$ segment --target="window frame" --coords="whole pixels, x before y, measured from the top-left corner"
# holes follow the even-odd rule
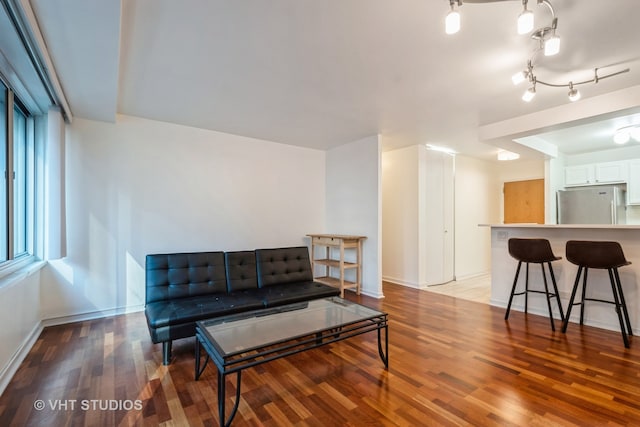
[[[36,193],[35,189],[37,174],[35,163],[35,124],[33,115],[17,97],[14,90],[0,74],[0,83],[6,88],[5,111],[0,111],[6,118],[6,140],[0,142],[0,144],[5,144],[6,164],[0,167],[6,171],[5,184],[5,208],[6,224],[0,224],[0,227],[5,227],[6,241],[0,241],[0,245],[5,246],[6,254],[6,260],[0,261],[0,278],[9,274],[37,259],[34,253],[36,233],[35,219],[36,215]],[[24,142],[25,170],[24,197],[25,209],[23,221],[24,225],[24,241],[25,251],[15,255],[15,240],[16,174],[14,159],[16,148],[14,130],[14,109],[18,110],[25,117]]]

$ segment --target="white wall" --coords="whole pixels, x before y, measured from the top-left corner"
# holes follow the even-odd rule
[[[382,268],[383,280],[415,287],[419,287],[419,269],[418,258],[419,236],[418,223],[419,201],[418,188],[419,182],[418,167],[419,147],[416,145],[382,153]]]
[[[381,275],[381,214],[382,210],[381,199],[381,152],[379,136],[376,135],[331,149],[326,154],[326,232],[333,234],[362,235],[367,237],[363,245],[363,272],[362,293],[379,298],[383,297]]]
[[[627,145],[629,146],[617,147],[611,149],[578,154],[569,154],[565,155],[565,166],[581,165],[585,164],[632,159],[640,158],[640,145]]]
[[[491,266],[491,235],[489,227],[478,227],[479,224],[499,223],[501,216],[501,194],[496,192],[496,188],[500,187],[499,175],[496,171],[498,165],[494,162],[486,161],[459,155],[456,158],[455,185],[455,265],[456,279],[460,280],[470,277],[490,272]]]
[[[382,153],[383,165],[383,279],[392,282],[418,288],[422,287],[425,281],[420,275],[420,253],[427,253],[418,239],[428,239],[420,230],[419,212],[425,212],[424,204],[430,202],[426,197],[420,198],[418,184],[427,178],[426,168],[420,168],[420,154],[422,147],[416,145]],[[458,155],[455,160],[455,226],[455,277],[461,279],[490,272],[490,230],[485,227],[478,227],[482,223],[495,223],[500,221],[501,185],[497,163]],[[515,176],[514,172],[510,174],[504,176]]]
[[[67,129],[66,165],[67,229],[67,257],[50,263],[42,273],[43,317],[50,318],[88,313],[105,314],[142,308],[144,302],[144,266],[146,253],[215,250],[235,250],[308,244],[304,234],[325,229],[325,152],[127,116],[119,115],[115,124],[76,119]]]
[[[2,286],[0,286],[0,320],[2,327],[0,331],[0,385],[0,394],[2,393],[26,356],[41,331],[40,314],[40,296],[39,292],[40,278],[39,270],[35,268],[34,272],[24,271],[2,279]]]
[[[0,321],[2,325],[0,332],[0,392],[1,394],[42,330],[41,315],[41,302],[43,298],[40,293],[41,269],[43,262],[31,263],[3,276],[0,280]],[[49,186],[45,189],[45,175],[54,170],[59,170],[60,158],[55,155],[55,149],[64,138],[64,123],[59,112],[55,110],[50,110],[45,114],[35,117],[34,146],[36,177],[34,188],[37,195],[36,200],[44,202],[44,210],[39,204],[34,219],[35,234],[39,237],[51,236],[46,243],[61,242],[55,235],[59,235],[60,224],[50,219],[60,218],[60,210],[55,210],[56,202],[60,200],[53,195],[58,189],[58,196],[61,187]],[[34,242],[33,249],[35,256],[42,258],[45,254],[45,239],[41,238]],[[49,220],[45,221],[45,210]]]

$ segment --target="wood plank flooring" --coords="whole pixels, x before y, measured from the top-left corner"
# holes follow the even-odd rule
[[[549,330],[548,318],[513,312],[508,322],[503,320],[504,310],[475,302],[385,283],[383,301],[347,293],[349,299],[389,312],[390,367],[387,372],[378,356],[374,332],[246,370],[242,377],[242,396],[234,426],[440,426],[591,426],[640,426],[640,341],[632,342],[631,349],[625,349],[619,333],[571,324],[566,335]],[[0,399],[0,426],[126,426],[130,425],[205,426],[217,425],[216,370],[210,364],[199,382],[193,380],[193,339],[174,342],[174,362],[166,368],[161,362],[161,345],[151,345],[143,313],[46,328]],[[227,407],[231,407],[236,378],[227,382]],[[117,405],[141,405],[134,408],[99,408],[113,401]],[[33,407],[39,399],[45,404],[41,411]]]

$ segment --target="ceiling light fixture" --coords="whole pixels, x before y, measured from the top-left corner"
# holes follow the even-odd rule
[[[431,144],[428,143],[424,145],[426,145],[427,149],[442,152],[450,155],[454,155],[458,153],[454,150],[450,148]]]
[[[460,13],[454,9],[454,5],[457,3],[458,6],[461,6],[461,0],[449,0],[450,2],[451,11],[447,14],[445,22],[445,30],[446,34],[454,34],[460,31]]]
[[[573,83],[569,81],[569,89],[568,96],[569,100],[573,102],[578,101],[581,97],[581,95],[579,91],[573,87]]]
[[[539,84],[550,87],[565,88],[569,88],[568,95],[569,100],[573,102],[577,101],[581,98],[581,94],[574,86],[582,85],[590,83],[597,83],[601,80],[631,71],[629,68],[605,75],[598,75],[599,68],[594,69],[594,76],[592,79],[576,82],[571,81],[566,84],[559,84],[551,83],[539,80],[534,73],[532,62],[528,61],[526,69],[512,76],[512,80],[514,84],[518,84],[527,79],[533,84],[533,91],[535,96],[535,85]],[[524,101],[528,102],[533,99],[533,95],[528,95],[525,93],[522,98]]]
[[[517,30],[518,34],[526,34],[531,32],[534,27],[534,15],[532,11],[527,9],[528,0],[517,0],[522,2],[523,6],[523,11],[517,16]],[[445,21],[445,29],[447,34],[454,34],[460,30],[460,15],[458,10],[455,10],[454,5],[462,6],[463,0],[449,0],[451,10],[447,15]],[[550,35],[549,39],[558,39],[551,42],[550,50],[553,46],[559,48],[559,37],[554,33],[557,26],[557,20],[554,9],[548,0],[535,0],[537,4],[543,4],[547,6],[551,12],[553,20],[551,25],[537,30],[532,34],[532,38],[539,38],[539,35],[535,37],[536,33],[542,31],[546,37],[547,33]],[[508,1],[509,0],[464,0],[467,3],[492,3]]]
[[[517,28],[518,34],[524,34],[529,33],[533,30],[534,24],[534,16],[533,12],[527,9],[528,0],[522,0],[523,6],[523,11],[518,17],[517,24]]]
[[[621,145],[627,143],[633,138],[635,141],[640,142],[640,123],[635,125],[631,125],[622,127],[616,130],[613,137],[614,142]]]
[[[522,100],[526,102],[530,102],[535,96],[536,94],[535,83],[534,85],[527,89],[522,96]]]
[[[560,50],[560,38],[556,35],[554,30],[551,36],[544,41],[544,52],[545,56],[552,56],[558,54]]]
[[[536,89],[536,83],[551,87],[569,88],[568,95],[570,101],[574,102],[582,98],[580,93],[574,86],[590,83],[596,83],[600,80],[628,72],[629,68],[602,76],[598,76],[598,68],[595,69],[593,79],[577,82],[569,82],[565,84],[557,84],[545,82],[537,79],[533,72],[532,59],[539,52],[544,52],[545,56],[557,55],[560,50],[560,38],[556,33],[558,22],[554,9],[549,0],[535,0],[538,5],[545,5],[550,11],[552,20],[550,25],[539,28],[531,32],[530,38],[538,41],[539,45],[527,63],[527,68],[513,75],[512,80],[515,86],[527,80],[532,84],[522,97],[524,101],[529,102],[535,97]],[[523,8],[517,19],[517,24],[518,33],[525,34],[531,31],[533,27],[533,13],[527,7],[529,0],[518,0],[522,2]],[[451,8],[446,20],[446,30],[448,35],[460,31],[460,15],[458,11],[453,9],[456,4],[459,9],[462,4],[462,0],[449,0]],[[468,3],[476,3],[480,4],[510,1],[511,0],[463,0]],[[452,13],[456,13],[454,17],[450,18]],[[450,19],[453,21],[450,28]]]
[[[497,159],[500,161],[505,161],[516,160],[520,158],[520,154],[512,152],[505,150],[499,150],[497,154]]]
[[[512,81],[514,85],[517,85],[527,80],[528,76],[528,71],[524,70],[526,71],[521,71],[517,73],[512,76]]]

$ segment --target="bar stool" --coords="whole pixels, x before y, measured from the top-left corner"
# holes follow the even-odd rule
[[[527,313],[528,307],[528,293],[538,293],[546,295],[547,303],[552,330],[555,331],[555,327],[550,298],[555,297],[557,302],[561,320],[565,320],[557,286],[551,263],[562,258],[554,255],[548,239],[514,238],[508,240],[508,246],[509,254],[518,261],[518,264],[506,312],[505,317],[506,321],[509,316],[513,297],[517,295],[525,295],[525,313]],[[542,272],[545,291],[529,289],[529,263],[540,264]],[[525,290],[516,294],[516,287],[522,263],[526,263]],[[547,263],[553,286],[553,293],[549,291],[544,264]]]
[[[567,241],[566,246],[566,258],[572,263],[578,266],[577,273],[563,325],[561,332],[565,333],[567,328],[571,311],[573,305],[581,305],[580,324],[583,325],[585,301],[596,301],[615,305],[625,347],[630,348],[628,336],[633,335],[618,271],[619,267],[632,264],[627,261],[619,243],[610,241]],[[589,268],[596,269],[607,269],[609,277],[614,301],[604,300],[586,297],[587,277]],[[580,277],[584,270],[581,301],[574,304]]]

